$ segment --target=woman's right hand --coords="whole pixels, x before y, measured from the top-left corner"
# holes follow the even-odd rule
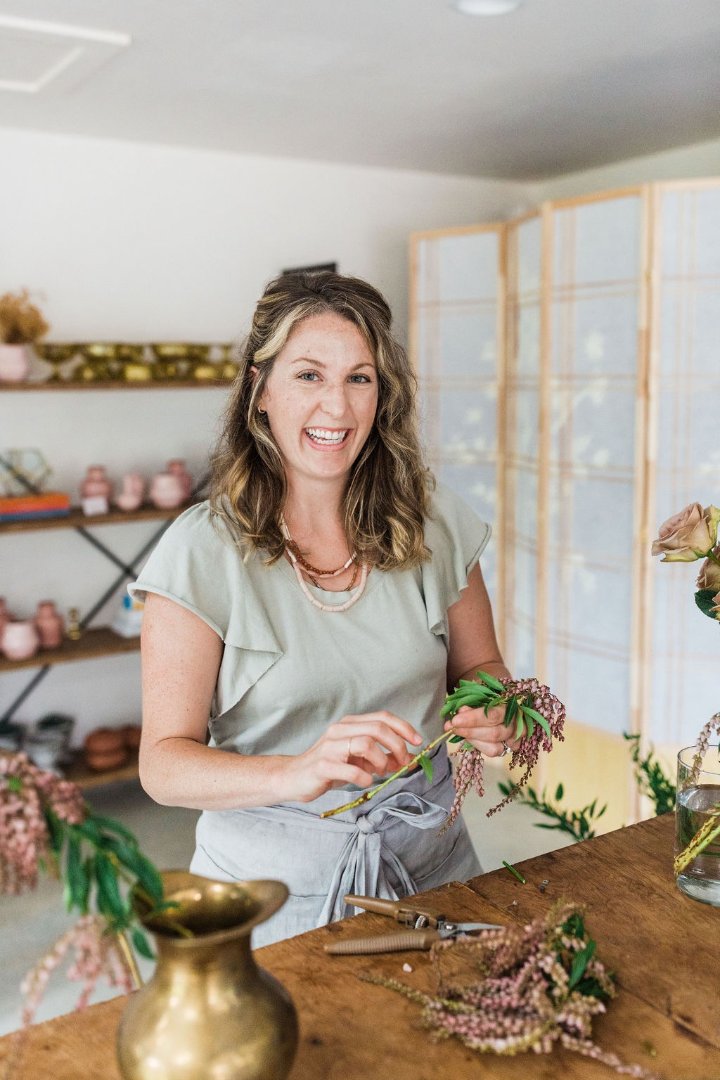
[[[283,801],[309,802],[331,789],[350,784],[363,788],[371,786],[376,776],[386,776],[408,764],[413,755],[407,750],[406,742],[418,747],[424,742],[419,733],[406,721],[384,710],[365,714],[344,716],[341,720],[331,724],[317,742],[302,754],[287,759],[287,793],[283,792]]]

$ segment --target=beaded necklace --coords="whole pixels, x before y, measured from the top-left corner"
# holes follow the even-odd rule
[[[344,565],[332,571],[322,571],[306,562],[292,538],[283,515],[280,519],[281,529],[286,542],[286,550],[303,593],[313,606],[322,611],[329,613],[341,613],[346,611],[358,601],[364,592],[368,574],[368,566],[364,562],[360,567],[360,580],[357,588],[353,589],[358,573],[358,566],[355,553],[351,555]],[[353,595],[344,603],[335,605],[324,604],[312,595],[305,580],[301,567],[305,569],[309,576],[313,574],[318,577],[335,577],[347,569],[353,562],[357,563],[349,586],[349,591],[353,591]],[[316,581],[311,577],[312,582],[318,587]]]

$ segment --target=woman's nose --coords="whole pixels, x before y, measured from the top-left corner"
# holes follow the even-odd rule
[[[323,410],[327,415],[335,418],[339,418],[343,416],[346,410],[346,390],[344,384],[337,386],[327,386],[324,391],[321,404]]]

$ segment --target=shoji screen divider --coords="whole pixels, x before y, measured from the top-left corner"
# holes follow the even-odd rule
[[[412,347],[426,413],[425,434],[432,467],[493,523],[496,567],[490,566],[495,611],[508,664],[519,674],[535,673],[550,683],[568,704],[568,739],[544,760],[539,784],[563,781],[569,805],[580,806],[597,796],[610,802],[604,827],[624,824],[642,812],[623,731],[639,732],[663,755],[670,769],[675,749],[692,741],[703,721],[720,706],[720,631],[693,607],[694,566],[661,565],[649,555],[659,522],[691,501],[720,503],[720,445],[717,424],[720,378],[720,180],[639,186],[546,205],[514,222],[415,235],[411,242]],[[488,331],[493,298],[500,316],[494,334]],[[497,392],[497,415],[489,417],[490,392]],[[487,277],[496,268],[495,288]]]
[[[504,515],[497,510],[503,504],[505,415],[498,403],[505,399],[504,334],[505,231],[502,224],[418,233],[412,239],[410,267],[411,278],[410,347],[420,384],[422,434],[428,462],[438,479],[462,494],[484,520],[493,524],[494,540],[483,562],[483,571],[491,596],[500,595],[504,572]],[[502,632],[502,605],[495,604]]]

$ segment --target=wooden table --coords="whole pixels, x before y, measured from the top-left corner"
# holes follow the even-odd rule
[[[671,874],[673,814],[667,815],[517,864],[528,881],[523,886],[505,869],[423,894],[423,907],[432,904],[449,918],[525,922],[543,913],[561,896],[585,904],[588,932],[598,941],[598,955],[617,975],[619,990],[606,1015],[596,1018],[593,1032],[600,1046],[657,1072],[665,1080],[720,1080],[720,911],[688,899],[677,890]],[[358,980],[355,974],[371,969],[421,988],[432,986],[428,954],[406,953],[375,957],[329,956],[322,950],[326,941],[385,931],[393,924],[379,916],[365,914],[256,951],[259,962],[281,980],[293,997],[299,1013],[301,1038],[291,1080],[368,1080],[389,1076],[396,1080],[511,1080],[607,1080],[616,1074],[606,1066],[557,1048],[549,1055],[521,1054],[514,1058],[476,1055],[455,1041],[433,1043],[419,1023],[419,1008],[398,994]],[[119,1080],[114,1048],[117,1023],[126,999],[122,997],[30,1028],[15,1077],[22,1080]],[[0,1039],[0,1065],[8,1058],[13,1035]],[[411,974],[401,971],[405,961],[413,966]],[[543,892],[538,887],[544,878],[550,882]]]

